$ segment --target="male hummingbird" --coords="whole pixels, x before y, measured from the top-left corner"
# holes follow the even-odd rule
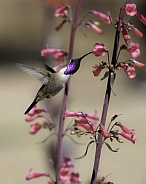
[[[46,98],[50,98],[53,96],[54,96],[60,92],[63,88],[68,80],[70,76],[71,75],[65,75],[64,72],[67,68],[67,67],[62,68],[61,70],[57,72],[52,68],[48,66],[47,67],[48,70],[43,69],[34,67],[26,66],[22,64],[17,63],[16,66],[31,76],[34,77],[40,81],[41,81],[42,85],[38,92],[37,92],[36,96],[31,104],[25,112],[24,114],[26,114],[40,101]]]
[[[42,85],[38,92],[37,93],[33,101],[24,114],[26,114],[40,101],[46,98],[50,98],[53,96],[54,96],[60,92],[63,88],[69,79],[71,74],[73,74],[79,69],[81,60],[86,56],[92,53],[93,52],[90,52],[77,59],[71,59],[66,67],[62,68],[61,70],[57,72],[52,68],[46,65],[46,66],[48,70],[43,69],[34,67],[32,67],[17,63],[16,66],[31,76],[34,77],[40,81],[41,81]]]

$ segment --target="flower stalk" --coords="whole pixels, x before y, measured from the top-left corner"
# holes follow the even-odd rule
[[[100,159],[102,149],[103,137],[101,134],[98,134],[98,136],[96,146],[95,156],[94,160],[94,164],[92,174],[91,181],[90,183],[92,184],[96,184],[98,174]],[[104,101],[102,113],[100,124],[101,124],[105,126],[107,116],[109,105],[111,94],[111,74],[115,71],[113,71],[110,69],[109,68],[109,73],[107,85],[106,90]],[[113,65],[114,69],[117,63],[118,50],[119,46],[120,34],[120,21],[123,21],[125,14],[125,10],[121,10],[119,17],[119,21],[117,27],[115,35],[114,45],[112,59],[111,64]],[[127,0],[125,4],[130,3],[131,0]]]
[[[60,177],[60,169],[59,169],[61,165],[63,156],[62,157],[63,145],[63,139],[64,123],[64,117],[66,109],[68,99],[68,95],[70,83],[70,78],[68,82],[67,82],[65,87],[63,100],[62,105],[60,116],[59,126],[58,133],[58,137],[57,154],[57,163],[56,184],[61,184]],[[78,0],[78,2],[73,22],[71,26],[71,32],[70,39],[69,52],[68,59],[71,59],[73,55],[74,48],[75,36],[76,30],[78,23],[78,19],[82,3],[82,0]]]

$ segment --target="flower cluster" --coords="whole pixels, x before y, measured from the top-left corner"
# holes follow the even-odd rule
[[[63,118],[70,117],[75,117],[74,124],[70,129],[71,129],[71,133],[72,135],[77,134],[79,136],[83,134],[88,132],[89,133],[93,134],[93,132],[95,132],[98,127],[97,125],[97,121],[99,121],[99,116],[98,118],[96,111],[94,114],[79,112],[70,111],[66,111],[65,113],[65,117]],[[92,136],[91,137],[92,139]]]
[[[79,174],[77,173],[72,172],[72,170],[74,167],[72,163],[71,164],[71,159],[69,158],[63,158],[62,164],[59,170],[60,170],[60,179],[62,184],[68,184],[69,182],[72,183],[79,184],[81,183],[81,179],[79,178]]]
[[[29,133],[31,134],[35,134],[42,128],[49,128],[50,131],[53,127],[53,123],[49,122],[49,120],[41,113],[48,113],[48,111],[46,109],[42,108],[37,108],[36,106],[34,107],[29,111],[25,120],[27,122],[31,122],[38,119],[38,118],[42,118],[42,117],[46,119],[46,121],[39,121],[30,125],[30,128]]]
[[[47,45],[46,48],[41,51],[41,56],[45,56],[49,55],[54,54],[54,59],[57,61],[64,61],[66,56],[67,56],[67,52],[63,51],[65,50],[54,48],[49,48]]]
[[[118,142],[123,143],[123,142],[119,137],[119,135],[130,141],[134,144],[136,143],[137,139],[135,136],[135,130],[133,129],[129,129],[124,125],[120,122],[116,122],[112,127],[109,132],[108,130],[107,130],[104,125],[101,125],[101,132],[103,136],[105,139],[110,138],[112,140],[114,137]],[[117,130],[113,130],[114,126],[115,127],[117,126],[121,128],[121,131],[116,129]]]
[[[121,67],[129,78],[134,78],[136,77],[135,66],[141,68],[145,67],[145,64],[140,62],[134,59],[140,55],[140,52],[139,45],[140,44],[131,42],[129,45],[122,45],[120,49],[120,51],[122,50],[126,50],[126,51],[131,53],[132,57],[133,58],[123,62],[117,62],[117,66],[116,64],[115,69],[119,70]],[[107,52],[108,54],[108,49],[106,47],[103,43],[96,43],[93,48],[92,51],[93,54],[98,57],[99,56],[105,56]],[[94,76],[99,76],[100,72],[105,68],[110,68],[111,70],[113,66],[112,65],[108,65],[107,63],[102,61],[102,62],[92,67],[96,68],[93,72]]]

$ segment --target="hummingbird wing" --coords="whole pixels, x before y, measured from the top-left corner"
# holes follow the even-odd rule
[[[45,85],[46,84],[49,82],[49,79],[52,74],[52,73],[51,71],[47,71],[47,70],[35,67],[32,67],[21,64],[20,63],[16,63],[16,67],[17,67],[28,74],[32,77],[36,78],[37,80],[41,81],[41,83]],[[52,70],[53,72],[53,69]]]

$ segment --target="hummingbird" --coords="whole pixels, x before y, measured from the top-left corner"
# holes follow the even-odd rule
[[[38,91],[33,101],[24,114],[26,114],[40,101],[46,98],[50,98],[54,96],[60,92],[64,87],[66,83],[69,79],[70,78],[70,74],[67,75],[63,72],[68,68],[66,67],[63,68],[57,72],[52,68],[48,66],[47,65],[47,69],[48,70],[39,68],[35,67],[32,67],[17,63],[16,66],[17,67],[31,76],[34,77],[39,80],[42,84],[42,85]]]
[[[93,52],[90,52],[86,54],[79,58],[69,60],[68,64],[57,72],[52,68],[50,66],[46,65],[47,69],[48,70],[39,68],[27,66],[19,63],[16,63],[16,67],[17,67],[31,76],[35,78],[41,82],[42,84],[42,85],[38,91],[33,101],[25,112],[24,114],[27,114],[38,102],[43,100],[46,98],[50,98],[56,95],[62,90],[72,74],[76,73],[80,66],[80,63],[83,58],[88,55],[92,53]]]

